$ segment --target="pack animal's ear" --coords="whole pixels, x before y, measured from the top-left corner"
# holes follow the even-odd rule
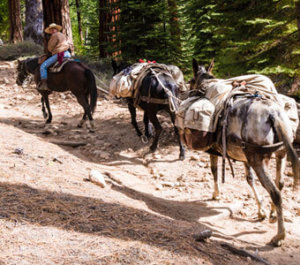
[[[196,60],[196,59],[193,58],[192,64],[193,68],[193,73],[195,78],[196,78],[198,70],[198,64]]]
[[[214,58],[213,58],[208,68],[208,73],[211,74],[212,74],[212,72],[214,65]]]
[[[112,60],[112,67],[114,71],[115,74],[117,71],[117,67],[118,69],[116,61],[113,59]]]

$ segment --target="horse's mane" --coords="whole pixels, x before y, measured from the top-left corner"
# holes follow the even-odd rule
[[[26,66],[30,72],[32,72],[39,66],[38,61],[39,57],[35,57],[31,58],[27,58],[24,62],[26,65]]]

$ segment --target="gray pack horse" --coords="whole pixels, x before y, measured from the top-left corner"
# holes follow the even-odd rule
[[[60,72],[56,73],[49,73],[48,81],[47,82],[49,90],[38,90],[42,97],[41,99],[43,115],[46,120],[46,125],[52,122],[52,115],[48,97],[53,91],[60,92],[71,91],[76,97],[79,104],[83,107],[84,113],[82,118],[77,127],[82,127],[86,120],[89,119],[89,128],[92,133],[94,130],[94,126],[92,114],[95,110],[97,102],[97,89],[94,76],[91,70],[81,63],[74,61],[70,61],[65,64]],[[34,75],[35,84],[38,84],[40,80],[38,57],[35,57],[26,59],[27,60],[18,61],[17,72],[17,79],[16,81],[18,85],[22,85],[26,78],[30,75]],[[44,104],[46,104],[47,112],[46,111]]]
[[[270,217],[271,222],[277,220],[274,213],[276,209],[278,228],[277,234],[272,238],[271,243],[275,246],[280,246],[286,235],[283,218],[282,199],[280,191],[283,186],[281,180],[284,171],[287,154],[288,153],[292,162],[295,188],[300,182],[300,164],[298,156],[292,145],[294,138],[294,134],[291,128],[289,119],[282,107],[271,99],[245,93],[232,98],[232,104],[230,108],[224,111],[218,123],[215,135],[208,135],[196,130],[189,130],[189,134],[184,132],[181,136],[184,142],[191,148],[200,150],[204,150],[203,141],[208,145],[204,149],[210,153],[211,169],[214,179],[214,189],[213,198],[217,199],[219,195],[218,176],[218,155],[225,155],[230,158],[239,161],[244,162],[247,181],[254,193],[258,209],[259,218],[264,218],[265,216],[261,203],[261,199],[257,192],[254,182],[254,171],[262,185],[268,192],[271,198],[272,202]],[[191,89],[195,89],[204,96],[209,88],[209,80],[213,79],[211,72],[206,70],[204,66],[199,66],[196,60],[193,60],[193,67],[194,77],[191,83]],[[267,168],[270,158],[274,152],[276,159],[276,173],[275,184]],[[222,143],[222,132],[225,133],[226,143],[226,149],[224,149],[224,143]]]

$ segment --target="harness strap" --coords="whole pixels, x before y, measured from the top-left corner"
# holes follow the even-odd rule
[[[225,109],[224,118],[222,122],[222,160],[222,183],[225,183],[225,160],[226,156],[229,160],[227,153],[227,148],[226,141],[227,133],[228,115],[231,109],[233,102],[233,97],[231,97],[226,103]]]
[[[161,104],[169,104],[169,99],[164,99],[152,98],[148,96],[149,97],[144,96],[140,96],[139,99],[140,101],[144,101],[148,103]]]
[[[167,95],[168,95],[168,99],[170,110],[171,112],[175,112],[179,109],[178,108],[175,104],[173,100],[174,97],[178,102],[179,101],[181,101],[178,98],[173,96],[172,92],[164,86],[160,79],[159,80],[158,76],[155,71],[151,68],[150,69],[152,73],[156,78],[158,82],[162,87]]]
[[[267,145],[260,145],[246,142],[234,135],[230,135],[229,138],[230,141],[240,146],[242,146],[242,149],[257,153],[264,154],[274,152],[284,148],[284,145],[282,141],[273,144]]]

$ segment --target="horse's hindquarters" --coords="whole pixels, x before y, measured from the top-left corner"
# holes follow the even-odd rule
[[[213,143],[214,137],[214,133],[210,132],[202,131],[197,131],[199,130],[185,128],[180,135],[182,140],[186,144],[188,148],[195,150],[205,151],[208,150]]]

